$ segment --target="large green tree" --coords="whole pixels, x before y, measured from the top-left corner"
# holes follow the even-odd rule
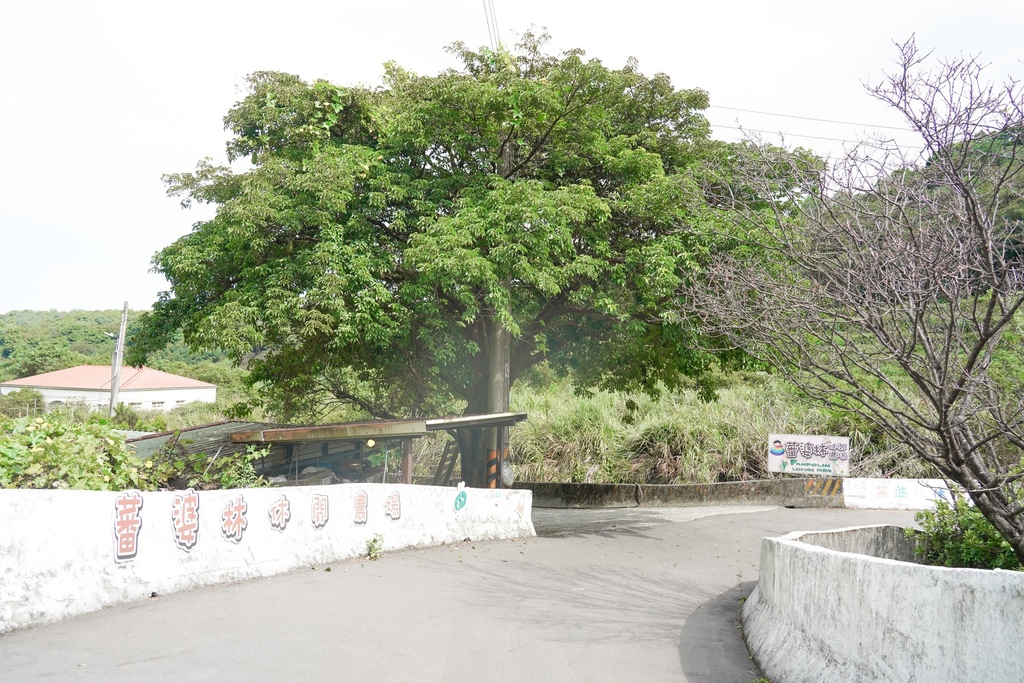
[[[229,159],[251,162],[238,171],[201,162],[195,172],[167,176],[171,193],[218,207],[215,216],[160,252],[153,263],[171,283],[133,337],[133,363],[167,342],[179,328],[193,348],[222,348],[247,365],[269,402],[291,415],[327,398],[350,403],[377,417],[507,411],[509,386],[541,359],[579,379],[580,385],[650,389],[705,375],[710,357],[696,350],[691,327],[664,315],[665,306],[705,253],[710,213],[697,174],[702,159],[720,152],[700,111],[709,104],[705,91],[675,89],[666,75],[644,76],[632,62],[617,71],[574,50],[555,57],[544,53],[544,38],[527,34],[514,52],[474,52],[459,43],[451,48],[463,66],[426,78],[389,63],[382,88],[342,87],[267,71],[248,78],[249,94],[226,115]],[[463,444],[463,477],[481,484],[480,443]]]

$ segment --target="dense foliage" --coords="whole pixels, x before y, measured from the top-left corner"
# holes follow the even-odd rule
[[[121,316],[121,310],[75,311],[52,311],[13,311],[0,315],[0,382],[62,369],[81,364],[110,365]],[[220,384],[238,382],[237,378],[230,375],[231,367],[224,353],[216,349],[194,352],[187,349],[180,334],[173,336],[161,350],[150,355],[147,363],[154,368]],[[132,335],[138,327],[142,311],[129,311],[128,337]],[[215,380],[195,377],[196,373],[217,375]]]
[[[98,422],[75,421],[60,413],[45,416],[0,420],[0,488],[59,488],[101,490],[139,489],[154,490],[160,485],[160,478],[152,462],[139,463],[126,446],[124,437],[109,426]]]
[[[422,77],[389,63],[383,89],[344,87],[269,71],[250,76],[248,95],[228,113],[229,156],[252,161],[243,173],[202,163],[195,172],[168,176],[169,188],[185,200],[215,204],[217,215],[156,255],[155,266],[172,283],[135,336],[135,360],[162,347],[180,329],[191,348],[225,348],[236,362],[250,357],[251,381],[263,384],[263,398],[286,415],[313,414],[328,401],[346,402],[378,417],[506,410],[510,385],[544,358],[559,372],[570,371],[582,385],[653,390],[680,385],[682,376],[705,377],[711,359],[696,348],[692,326],[665,317],[665,304],[702,258],[713,218],[697,177],[702,159],[722,153],[700,111],[708,104],[706,92],[675,89],[665,75],[644,76],[633,63],[613,70],[575,50],[556,57],[543,53],[543,39],[527,34],[515,53],[476,52],[454,45],[462,69]]]
[[[269,485],[266,480],[256,474],[252,462],[267,453],[251,446],[245,452],[235,452],[224,455],[217,453],[211,455],[204,453],[188,453],[180,441],[180,433],[175,433],[165,446],[153,455],[152,462],[167,487],[177,489],[192,488],[197,490],[264,487]]]
[[[585,396],[574,395],[570,383],[557,380],[538,386],[518,386],[513,393],[512,409],[529,413],[529,419],[512,430],[512,450],[517,479],[529,481],[680,484],[765,479],[775,476],[767,472],[765,437],[770,432],[833,434],[850,434],[854,453],[850,469],[853,476],[882,477],[934,477],[935,471],[914,460],[904,447],[865,425],[850,424],[847,415],[810,407],[786,382],[765,373],[734,373],[716,377],[717,401],[705,402],[693,388],[662,392],[656,399],[643,394],[597,391]]]
[[[0,488],[49,488],[103,490],[178,488],[190,487],[200,489],[247,487],[267,485],[255,473],[251,461],[260,456],[258,452],[235,453],[220,457],[211,457],[207,454],[187,454],[174,442],[148,460],[138,460],[122,434],[117,432],[105,419],[74,419],[68,412],[58,411],[43,415],[0,420]]]
[[[29,389],[21,389],[0,396],[0,417],[21,417],[40,414],[45,411],[45,404],[43,396],[40,392]]]
[[[915,517],[923,531],[908,531],[909,536],[918,541],[916,552],[925,563],[939,566],[990,569],[1020,569],[1021,565],[1009,543],[998,532],[979,510],[958,497],[952,505],[941,500],[936,509],[919,512]]]

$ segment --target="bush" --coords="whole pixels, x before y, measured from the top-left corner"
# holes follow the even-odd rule
[[[61,413],[52,413],[42,417],[27,417],[10,420],[0,420],[0,488],[62,488],[95,490],[156,489],[160,480],[151,463],[139,463],[126,446],[124,437],[105,424],[76,421]]]
[[[222,455],[218,453],[211,457],[204,453],[188,453],[179,440],[178,432],[152,457],[152,464],[162,482],[169,488],[176,489],[192,488],[198,490],[265,487],[269,485],[263,478],[257,475],[252,465],[253,460],[267,453],[250,446],[243,452],[233,452]]]
[[[907,531],[910,536],[918,540],[917,554],[925,563],[938,566],[987,569],[1022,569],[1010,545],[981,513],[962,499],[958,498],[952,505],[940,500],[935,510],[926,510],[918,513],[915,518],[922,527],[922,531]]]
[[[253,470],[252,461],[262,453],[254,449],[213,457],[204,454],[188,454],[173,438],[168,446],[145,462],[140,461],[125,443],[124,437],[103,421],[76,421],[64,413],[51,413],[43,417],[29,417],[0,421],[0,488],[10,488],[110,490],[173,488],[215,489],[222,488],[249,488],[269,485]]]

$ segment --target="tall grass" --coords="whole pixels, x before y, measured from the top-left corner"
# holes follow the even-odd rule
[[[856,476],[924,476],[929,473],[898,447],[890,444],[861,425],[852,431],[848,418],[810,408],[781,380],[761,373],[742,373],[722,378],[718,401],[703,403],[693,391],[666,392],[656,399],[643,395],[601,392],[576,397],[567,381],[557,381],[545,387],[522,386],[513,391],[512,410],[529,413],[529,419],[511,430],[512,460],[519,480],[624,483],[703,483],[771,478],[766,465],[767,435],[771,432],[852,435],[853,459],[850,473]]]

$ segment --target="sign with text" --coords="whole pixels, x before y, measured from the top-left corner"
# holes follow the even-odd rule
[[[768,471],[805,475],[840,476],[849,476],[849,437],[782,434],[768,434]]]

